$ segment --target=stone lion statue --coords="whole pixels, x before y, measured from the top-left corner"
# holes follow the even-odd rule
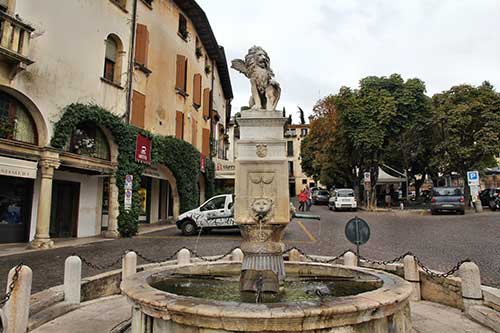
[[[274,214],[274,201],[270,198],[260,197],[262,198],[257,198],[253,200],[250,206],[251,216],[254,221],[262,223],[265,223],[271,220]]]
[[[240,72],[250,79],[251,85],[251,95],[249,103],[249,107],[253,109],[275,110],[281,93],[281,89],[279,83],[274,80],[274,74],[270,66],[270,58],[265,50],[258,46],[254,46],[249,49],[244,61],[240,59],[232,60],[232,68]]]

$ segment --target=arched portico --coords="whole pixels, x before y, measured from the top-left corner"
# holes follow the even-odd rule
[[[143,182],[143,184],[149,184],[149,188],[150,194],[149,199],[149,222],[154,223],[165,220],[169,218],[177,219],[180,212],[180,200],[177,188],[177,182],[171,170],[164,165],[156,165],[150,167],[145,170],[142,177],[149,177],[151,178],[149,182]],[[147,194],[148,189],[146,189]]]

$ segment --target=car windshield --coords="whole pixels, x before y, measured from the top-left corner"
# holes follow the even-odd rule
[[[436,196],[461,196],[462,194],[462,190],[459,188],[437,188],[433,189],[433,195]]]
[[[327,191],[318,191],[318,195],[327,196],[329,195],[329,192]]]
[[[337,194],[338,197],[354,197],[354,192],[349,190],[345,190],[347,191],[338,191]]]

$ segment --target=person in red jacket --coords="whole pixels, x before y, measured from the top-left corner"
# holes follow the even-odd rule
[[[304,208],[309,198],[307,193],[305,189],[303,190],[302,190],[298,196],[299,202],[299,211],[304,211]]]

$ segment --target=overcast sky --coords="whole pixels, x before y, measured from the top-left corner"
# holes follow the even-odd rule
[[[404,79],[416,77],[425,81],[428,95],[448,89],[454,85],[465,83],[476,85],[487,79],[500,91],[500,0],[307,0],[197,0],[206,13],[219,43],[224,46],[228,60],[244,57],[249,47],[256,45],[262,46],[271,56],[271,65],[282,88],[282,94],[278,108],[285,106],[288,113],[292,113],[297,121],[297,104],[308,113],[319,98],[338,91],[341,86],[357,87],[359,80],[370,75],[387,76],[393,73],[400,73]],[[233,114],[243,105],[247,105],[250,92],[249,82],[244,76],[230,68],[234,97]]]

